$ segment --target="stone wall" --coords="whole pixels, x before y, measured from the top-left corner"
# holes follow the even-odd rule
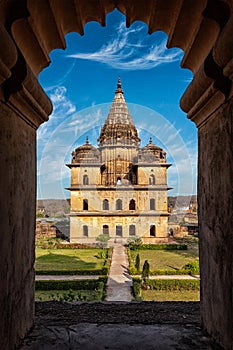
[[[173,237],[183,237],[188,236],[188,229],[187,227],[183,227],[179,224],[168,224],[168,228],[173,230]]]
[[[36,168],[35,159],[35,151],[36,131],[23,120],[11,109],[3,103],[0,103],[1,116],[0,142],[1,146],[0,157],[1,171],[0,184],[1,206],[0,216],[1,228],[0,261],[0,303],[1,307],[0,328],[0,349],[12,349],[33,325],[34,311],[34,268],[33,270],[35,250],[34,246],[35,230],[35,172]]]
[[[42,223],[39,221],[37,221],[36,224],[36,236],[39,237],[46,237],[44,236],[52,237],[56,237],[56,231],[57,231],[55,226],[48,223]]]
[[[200,251],[201,279],[201,317],[203,326],[216,340],[224,345],[226,349],[232,349],[233,339],[233,317],[232,282],[233,256],[232,252],[233,242],[233,167],[232,157],[233,137],[233,97],[230,102],[222,106],[213,115],[199,130],[199,183],[198,187],[199,199]]]

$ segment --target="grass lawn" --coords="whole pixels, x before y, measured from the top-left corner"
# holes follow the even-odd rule
[[[36,255],[35,270],[65,270],[88,269],[101,269],[104,263],[104,259],[96,258],[97,254],[102,250],[100,249],[44,249],[36,247]]]
[[[188,237],[183,239],[179,239],[178,243],[185,243],[189,246],[187,250],[144,250],[132,251],[130,252],[132,261],[134,263],[137,255],[139,252],[140,260],[140,268],[142,269],[144,261],[147,259],[150,265],[150,269],[153,270],[159,269],[164,270],[181,269],[185,265],[190,262],[198,258],[198,239],[193,237]]]
[[[143,301],[161,301],[159,302],[166,301],[186,301],[184,302],[193,301],[200,301],[200,292],[198,291],[174,291],[154,290],[148,290],[146,291],[142,290],[141,297]]]
[[[59,301],[88,301],[86,302],[93,301],[101,301],[102,295],[102,293],[97,290],[80,290],[64,291],[58,290],[42,291],[39,290],[35,291],[35,300],[38,301],[50,301],[54,300]]]

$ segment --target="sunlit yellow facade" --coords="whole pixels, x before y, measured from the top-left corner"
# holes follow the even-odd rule
[[[168,225],[167,176],[167,168],[171,165],[166,163],[166,152],[153,144],[151,138],[146,147],[141,148],[137,130],[129,113],[123,94],[119,78],[116,92],[107,118],[101,130],[98,140],[98,147],[93,147],[86,138],[85,144],[73,150],[71,164],[67,164],[71,170],[71,185],[69,189],[71,193],[70,234],[70,242],[93,243],[100,234],[107,234],[111,239],[126,242],[129,238],[140,237],[146,243],[166,242],[168,238]]]

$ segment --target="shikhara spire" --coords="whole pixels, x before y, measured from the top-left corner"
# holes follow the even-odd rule
[[[138,146],[140,141],[138,134],[132,119],[128,110],[128,108],[124,98],[123,93],[120,77],[118,77],[117,88],[115,91],[115,95],[107,118],[105,121],[104,125],[101,130],[100,135],[98,139],[100,145],[109,144],[114,144],[118,143]]]

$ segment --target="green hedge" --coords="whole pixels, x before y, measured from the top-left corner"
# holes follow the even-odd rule
[[[150,286],[151,289],[160,290],[199,290],[200,288],[200,281],[195,279],[196,280],[184,280],[174,279],[164,280],[166,279],[160,280],[153,280],[147,279],[146,282],[147,285]]]
[[[35,281],[35,289],[38,290],[42,290],[46,291],[53,290],[71,290],[69,289],[76,290],[96,290],[100,287],[100,283],[102,283],[106,284],[106,280],[102,279],[97,279],[99,280],[74,280],[72,281],[68,280],[54,281],[56,280],[42,281]]]
[[[58,239],[51,238],[46,241],[38,242],[37,240],[37,246],[43,249],[91,249],[95,250],[100,249],[104,249],[108,250],[110,248],[103,248],[100,243],[95,245],[91,244],[72,243],[64,243],[66,244],[61,243],[58,240]]]
[[[103,301],[105,298],[104,284],[100,281],[98,289],[92,290],[62,290],[39,291],[41,290],[36,291],[37,296],[39,294],[37,293],[42,293],[47,296],[48,300],[51,301],[71,302],[76,301],[82,301],[86,302],[91,301]],[[43,296],[40,298],[39,296],[38,300],[43,301]]]
[[[101,249],[101,247],[97,247],[86,244],[75,243],[71,243],[67,244],[58,243],[56,247],[59,249]]]
[[[145,244],[135,245],[132,243],[133,244],[129,244],[130,251],[131,250],[186,250],[188,249],[187,244]]]
[[[100,269],[88,269],[64,270],[36,270],[36,275],[107,275],[109,270],[109,268],[108,266],[104,266]]]
[[[168,280],[161,279],[161,280],[157,279],[157,280],[146,279],[146,285],[148,289],[157,290],[163,290],[172,291],[177,290],[181,291],[186,290],[191,290],[196,291],[200,290],[200,281],[198,280],[180,280],[176,279]],[[141,300],[142,280],[139,278],[133,278],[133,282],[132,293],[134,297],[134,299],[139,301]]]
[[[150,270],[149,274],[150,276],[173,275],[191,275],[192,273],[193,272],[187,269],[169,270],[161,270],[157,269],[155,270]],[[142,271],[141,270],[138,272],[135,267],[131,266],[129,270],[131,275],[141,275]]]
[[[183,280],[177,279],[146,279],[146,284],[150,289],[155,290],[199,290],[200,288],[200,280],[198,279],[187,279],[189,280],[181,279]],[[137,284],[136,285],[140,284],[141,279],[137,278],[133,278],[133,284]]]

